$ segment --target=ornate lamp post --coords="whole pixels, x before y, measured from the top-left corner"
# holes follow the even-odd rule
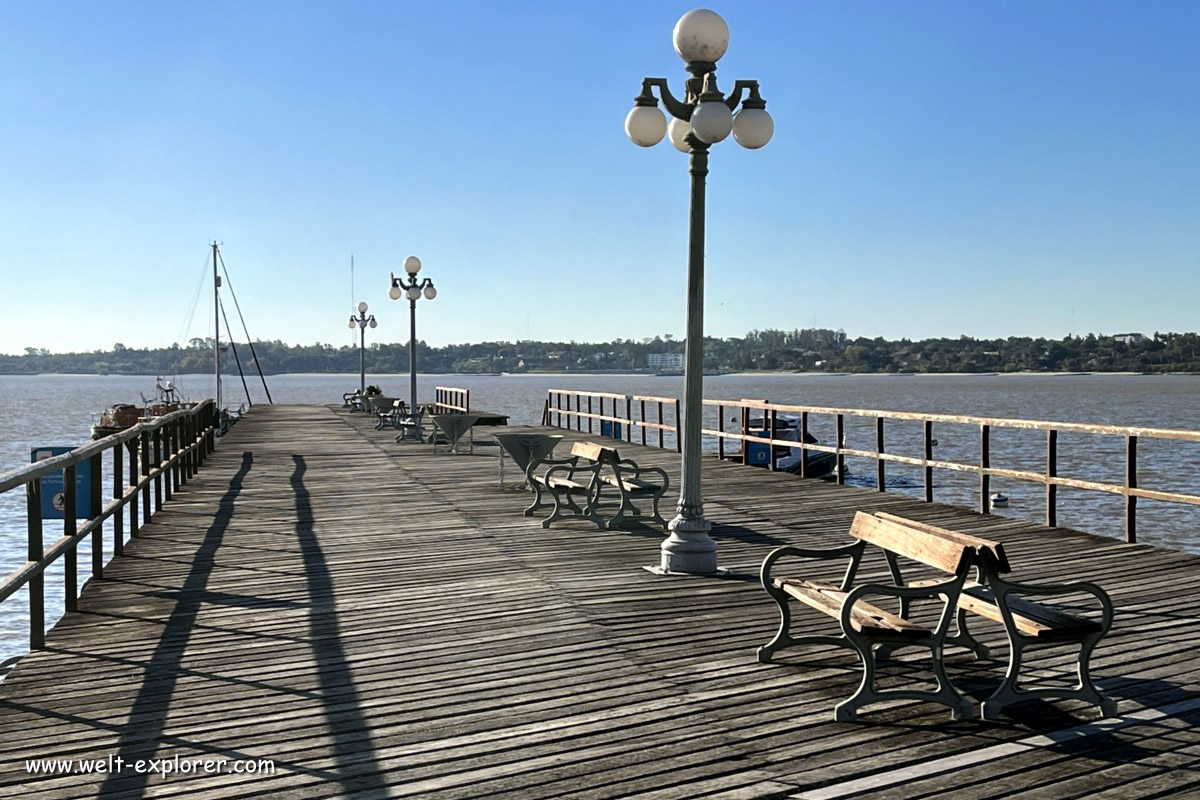
[[[368,326],[373,329],[378,325],[373,315],[368,316],[366,313],[368,306],[366,302],[360,302],[357,307],[358,316],[350,315],[348,327],[353,330],[357,326],[360,330],[360,396],[365,393],[365,330]]]
[[[408,277],[407,283],[403,278],[398,278],[392,273],[389,297],[395,301],[406,295],[410,303],[410,408],[413,414],[417,412],[416,308],[417,300],[423,296],[430,301],[436,298],[437,292],[431,279],[427,278],[419,281],[417,277],[422,265],[420,259],[415,256],[408,256],[403,265]],[[419,430],[414,433],[419,438]]]
[[[675,148],[690,155],[691,201],[687,293],[687,314],[681,492],[677,514],[668,525],[671,534],[663,543],[659,572],[710,573],[717,571],[716,545],[710,535],[711,523],[704,518],[701,490],[701,463],[705,190],[709,147],[733,133],[735,141],[751,150],[767,145],[775,128],[759,92],[758,81],[738,80],[727,97],[716,87],[716,62],[726,53],[730,35],[725,21],[713,11],[698,9],[681,16],[673,31],[674,48],[690,74],[683,101],[672,96],[665,78],[644,78],[642,89],[624,123],[628,137],[637,145],[650,148],[667,135]],[[672,118],[669,125],[653,92],[655,87]]]

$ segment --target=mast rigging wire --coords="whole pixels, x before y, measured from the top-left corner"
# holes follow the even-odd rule
[[[222,256],[219,250],[217,252],[222,271],[225,277],[225,282],[234,300],[236,309],[249,345],[252,356],[269,404],[274,404],[272,399],[255,350],[252,338],[250,336],[234,290]],[[229,329],[228,321],[226,322],[227,331]]]
[[[186,314],[185,320],[173,343],[178,344],[186,338],[192,326],[199,299],[207,276],[209,256],[206,252],[192,298]],[[172,362],[171,376],[173,382],[178,383],[179,359]]]
[[[236,346],[222,300],[219,304],[221,316],[224,321],[229,339],[230,346],[235,358],[244,392],[245,393],[248,407],[252,409],[253,403],[248,388]]]
[[[209,256],[206,252],[206,256],[201,268],[200,274],[186,317],[186,319],[175,340],[176,343],[180,342],[187,334],[190,330],[199,299],[207,274],[207,268]]]

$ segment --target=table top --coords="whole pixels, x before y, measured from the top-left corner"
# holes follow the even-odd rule
[[[509,432],[501,433],[497,432],[492,434],[502,449],[509,454],[523,473],[531,463],[536,464],[547,458],[553,451],[558,442],[564,438],[564,434],[549,434],[533,432]]]
[[[478,421],[479,416],[468,414],[431,414],[430,419],[450,439],[452,443],[457,441],[462,435]]]

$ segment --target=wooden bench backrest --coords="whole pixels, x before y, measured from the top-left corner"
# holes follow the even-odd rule
[[[983,551],[990,551],[1000,571],[1006,573],[1011,571],[1008,560],[1001,542],[958,532],[926,523],[908,519],[884,512],[878,512],[874,515],[885,520],[915,528],[921,529]]]
[[[608,461],[614,464],[619,458],[615,449],[610,447],[590,442],[576,442],[572,445],[571,452],[572,456],[580,456],[595,461]]]
[[[907,524],[907,520],[885,519],[861,511],[856,514],[850,533],[854,537],[910,559],[952,574],[959,574],[973,558],[974,550],[972,546],[921,528]]]

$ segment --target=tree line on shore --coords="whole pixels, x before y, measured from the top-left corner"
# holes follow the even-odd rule
[[[1200,372],[1200,335],[1195,332],[1069,336],[1061,340],[1012,336],[1006,339],[942,338],[920,340],[849,337],[843,332],[824,329],[751,331],[743,337],[705,338],[705,369],[712,371],[742,371],[960,373],[1033,371],[1070,372]],[[594,372],[603,371],[650,372],[649,356],[684,352],[684,342],[668,335],[639,339],[617,339],[609,343],[502,341],[417,347],[422,373]],[[194,338],[185,345],[140,349],[115,344],[111,350],[55,354],[43,349],[27,348],[23,355],[0,355],[0,374],[63,373],[108,374],[184,374],[209,372],[213,366],[211,339]],[[252,373],[254,355],[264,373],[328,372],[353,373],[359,370],[359,347],[327,344],[291,345],[277,341],[256,341],[253,347],[234,345],[246,373]],[[406,373],[409,362],[407,344],[373,343],[365,351],[366,368],[373,373]],[[223,356],[224,369],[233,374],[237,368],[232,352]]]

